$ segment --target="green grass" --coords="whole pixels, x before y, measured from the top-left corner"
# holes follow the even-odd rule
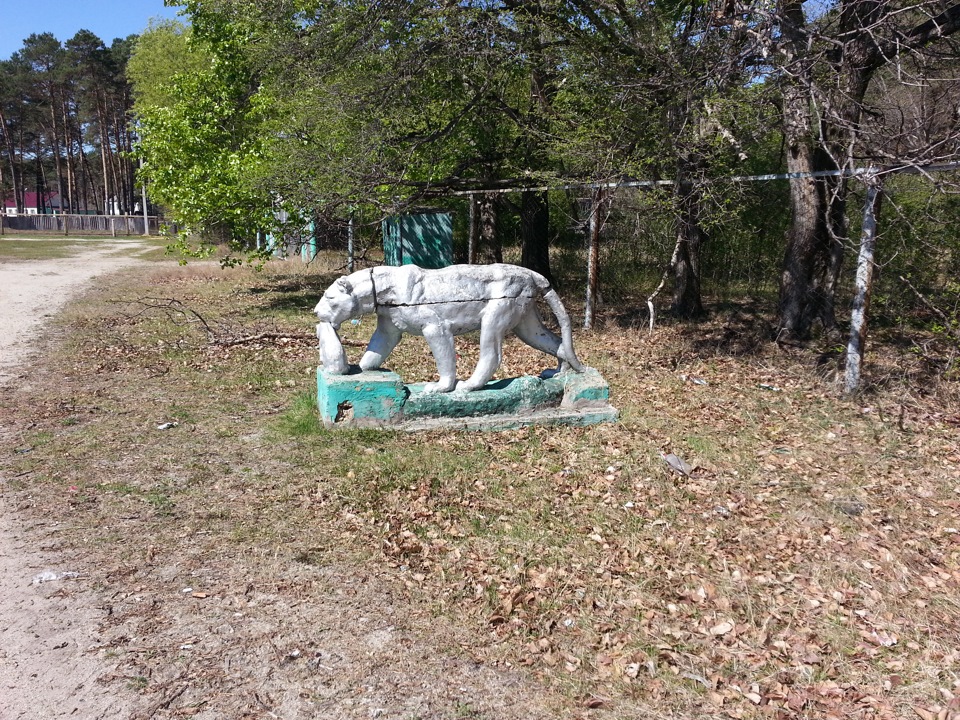
[[[149,685],[149,679],[143,676],[139,676],[128,679],[128,688],[136,692],[140,692],[146,689]]]
[[[82,237],[73,236],[35,237],[28,237],[6,234],[0,238],[0,260],[20,261],[35,260],[49,260],[69,258],[84,250],[97,249],[128,243],[146,243],[152,247],[152,252],[144,257],[159,259],[163,253],[161,241],[156,238],[116,238],[100,236]]]
[[[98,241],[82,241],[78,239],[30,239],[4,235],[0,240],[0,259],[7,260],[28,260],[61,259],[70,257],[80,251],[84,246],[89,247],[91,243],[98,243]]]

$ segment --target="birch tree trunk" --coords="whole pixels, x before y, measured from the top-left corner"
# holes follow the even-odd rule
[[[877,222],[882,196],[882,178],[871,172],[866,178],[867,191],[864,211],[856,278],[856,287],[851,313],[851,324],[846,359],[845,394],[852,395],[859,391],[861,384],[863,357],[867,333],[869,303],[872,289]]]
[[[601,213],[603,201],[603,191],[598,189],[594,197],[590,218],[589,231],[587,287],[584,322],[584,329],[593,329],[596,308],[599,302],[599,250],[601,223]]]
[[[468,223],[467,264],[476,264],[479,226],[478,205],[474,194],[468,195]]]

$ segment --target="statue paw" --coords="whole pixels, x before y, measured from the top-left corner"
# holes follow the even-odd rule
[[[456,382],[448,382],[440,381],[438,382],[434,382],[426,383],[422,392],[426,394],[451,392],[456,386]]]

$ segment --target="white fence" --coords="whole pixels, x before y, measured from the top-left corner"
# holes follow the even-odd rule
[[[117,236],[138,235],[158,235],[161,220],[156,216],[148,216],[146,232],[144,227],[145,223],[143,215],[73,215],[69,214],[59,215],[0,215],[0,235],[5,229],[66,235],[75,234],[88,234]]]

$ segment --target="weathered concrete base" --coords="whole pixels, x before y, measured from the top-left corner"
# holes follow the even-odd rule
[[[328,427],[379,427],[409,430],[452,428],[475,430],[499,430],[534,425],[588,425],[616,420],[619,412],[609,404],[609,386],[595,369],[589,368],[583,373],[566,373],[549,377],[526,376],[491,382],[481,389],[471,392],[423,393],[423,384],[404,385],[397,374],[387,371],[361,371],[353,366],[347,375],[329,374],[321,366],[318,370],[318,406],[322,422]]]

